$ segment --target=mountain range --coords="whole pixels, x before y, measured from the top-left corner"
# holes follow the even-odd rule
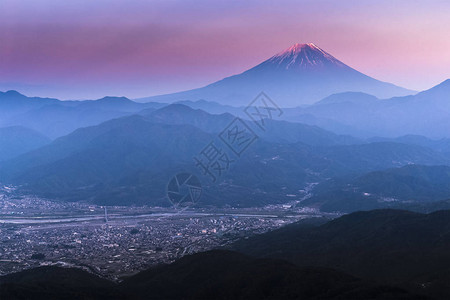
[[[293,107],[316,102],[329,95],[342,92],[362,92],[374,95],[381,98],[410,95],[416,92],[377,80],[359,72],[343,63],[313,43],[306,44],[296,44],[275,55],[256,66],[240,74],[228,77],[201,88],[165,95],[136,99],[140,102],[166,102],[207,100],[226,105],[239,106],[245,106],[249,103],[262,91],[268,94],[280,107]]]
[[[267,131],[260,134],[256,142],[238,159],[229,154],[234,161],[227,172],[215,184],[196,167],[193,158],[212,141],[219,145],[218,135],[235,118],[227,113],[216,115],[180,104],[174,104],[155,110],[144,110],[138,114],[115,119],[94,126],[81,128],[42,147],[0,163],[0,181],[21,186],[21,190],[41,196],[72,201],[86,200],[100,204],[128,204],[169,205],[165,192],[167,183],[172,176],[182,171],[196,174],[202,181],[204,193],[199,205],[232,206],[259,206],[303,199],[305,186],[336,177],[362,175],[368,172],[403,166],[410,164],[435,165],[449,165],[449,159],[445,154],[436,150],[418,145],[383,141],[370,142],[332,133],[314,126],[267,119]]]
[[[34,130],[19,126],[12,126],[10,127],[0,128],[0,162],[39,148],[51,142],[51,140],[38,132],[34,131]]]
[[[287,110],[285,116],[287,120],[314,125],[342,134],[348,134],[361,137],[369,137],[378,136],[394,138],[403,135],[420,135],[437,139],[450,137],[450,122],[448,117],[450,113],[450,79],[432,88],[414,95],[402,97],[396,97],[380,100],[373,96],[362,93],[343,93],[332,95],[310,106]]]
[[[393,138],[408,135],[422,136],[434,139],[450,138],[450,123],[447,117],[450,113],[449,99],[450,91],[450,78],[429,89],[416,94],[401,97],[381,98],[362,92],[347,91],[333,94],[328,94],[315,103],[291,108],[283,107],[283,120],[317,126],[339,134],[348,135],[364,139],[376,137]],[[242,112],[244,108],[250,101],[238,104],[239,106],[222,105],[218,103],[204,100],[196,101],[181,101],[177,102],[194,108],[216,113],[230,113],[246,118]],[[255,92],[252,99],[257,95]],[[271,97],[277,102],[275,97]]]
[[[166,104],[156,103],[137,103],[124,97],[106,97],[96,100],[74,101],[61,101],[57,99],[48,98],[30,97],[21,94],[16,91],[9,91],[5,92],[0,92],[0,127],[22,126],[34,130],[47,137],[53,139],[70,133],[76,129],[87,126],[96,125],[111,119],[136,113],[144,109],[159,108]]]

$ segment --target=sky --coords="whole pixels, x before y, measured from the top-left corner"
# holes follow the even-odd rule
[[[424,90],[450,78],[450,1],[387,1],[383,0],[333,1],[250,0],[246,1],[182,0],[147,1],[141,0],[76,0],[68,1],[46,0],[0,0],[0,90],[15,89],[30,96],[56,97],[62,99],[96,99],[107,95],[124,96],[135,98],[168,93],[200,87],[229,76],[243,72],[295,43],[314,43],[348,65],[374,78],[415,90]]]

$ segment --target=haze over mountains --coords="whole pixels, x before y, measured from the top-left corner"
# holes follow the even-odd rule
[[[21,154],[25,153],[43,146],[51,141],[50,139],[35,131],[24,127],[18,126],[8,127],[0,128],[0,145],[2,145],[0,148],[0,161],[6,160],[17,156]]]
[[[71,201],[88,200],[99,204],[120,205],[144,204],[166,206],[170,205],[165,196],[165,188],[168,181],[174,174],[184,170],[202,177],[205,193],[198,205],[230,206],[259,206],[301,199],[306,196],[304,189],[313,183],[323,182],[331,177],[360,176],[369,172],[415,164],[428,165],[450,165],[450,159],[445,148],[433,148],[412,143],[389,141],[368,141],[346,136],[338,135],[314,126],[275,120],[266,120],[267,129],[244,155],[234,162],[216,185],[210,183],[195,165],[193,159],[210,141],[217,141],[217,135],[233,120],[233,116],[227,113],[216,115],[180,104],[172,104],[159,109],[144,109],[140,114],[118,118],[93,126],[79,129],[40,148],[7,160],[0,164],[0,181],[21,186],[24,191],[46,197]],[[366,207],[364,202],[354,202],[349,206],[342,205],[342,210],[354,211]],[[450,193],[431,195],[428,201],[444,200]],[[310,202],[311,206],[321,205],[321,201]],[[402,202],[410,199],[402,197]]]
[[[146,103],[148,104],[137,103],[124,97],[105,97],[101,99],[93,101],[62,101],[50,98],[30,97],[23,95],[16,91],[9,91],[5,92],[0,92],[0,127],[15,126],[27,127],[37,131],[50,138],[56,138],[67,134],[78,128],[92,125],[96,125],[104,121],[138,112],[144,109],[153,107],[155,108],[162,107],[164,104],[154,103]]]
[[[340,133],[366,137],[378,136],[393,137],[409,134],[422,135],[434,138],[450,137],[450,122],[448,117],[450,113],[450,80],[447,80],[430,89],[411,96],[389,98],[391,99],[380,100],[370,95],[361,93],[344,93],[332,95],[308,107],[293,109],[287,112],[286,119],[316,125]]]
[[[249,119],[243,112],[245,106],[263,89],[283,110],[282,119],[265,119],[266,131],[257,133],[259,138],[220,180],[219,185],[205,183],[205,193],[201,205],[219,205],[260,206],[294,200],[323,209],[349,211],[380,207],[391,207],[392,203],[378,201],[383,197],[394,197],[397,205],[405,205],[409,201],[416,203],[443,201],[450,197],[450,190],[443,189],[440,193],[430,192],[427,198],[410,198],[411,190],[405,189],[391,195],[385,184],[380,184],[379,195],[368,202],[359,194],[348,194],[342,186],[329,185],[333,180],[366,189],[359,178],[372,178],[375,170],[388,177],[395,169],[415,164],[434,174],[440,174],[441,170],[430,166],[450,166],[450,140],[444,138],[450,135],[450,122],[446,116],[450,114],[450,79],[427,91],[413,95],[379,100],[387,95],[404,95],[412,92],[389,84],[380,82],[354,70],[313,44],[296,44],[250,70],[200,89],[150,99],[163,102],[138,103],[123,97],[105,97],[99,100],[77,101],[61,101],[49,98],[27,97],[15,91],[0,93],[0,136],[3,141],[0,157],[0,181],[19,185],[25,191],[47,197],[73,201],[87,199],[96,203],[169,205],[165,196],[165,186],[170,177],[181,171],[187,171],[203,176],[192,160],[209,142],[217,140],[217,136],[232,122],[236,115]],[[224,101],[227,97],[235,99],[246,99],[241,102]],[[300,106],[303,98],[315,104]],[[424,183],[423,192],[434,188]],[[326,202],[321,195],[329,191]],[[256,133],[258,128],[247,119]],[[310,186],[315,186],[312,191],[304,192]],[[289,105],[281,99],[291,99]],[[284,105],[299,106],[285,109]]]
[[[307,44],[296,44],[277,54],[258,65],[240,74],[225,78],[202,88],[171,94],[137,99],[141,102],[155,101],[160,102],[172,102],[188,100],[194,101],[203,100],[213,101],[226,105],[245,106],[258,94],[263,91],[272,97],[281,107],[294,107],[305,104],[311,104],[331,94],[348,91],[369,93],[380,98],[389,98],[395,96],[403,96],[412,94],[415,92],[388,83],[379,81],[361,73],[343,63],[311,42]]]

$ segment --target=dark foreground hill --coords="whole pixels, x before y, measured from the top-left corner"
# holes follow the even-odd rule
[[[162,265],[126,278],[119,284],[112,284],[82,271],[49,267],[35,269],[0,277],[0,294],[3,299],[34,299],[82,299],[301,299],[450,299],[450,211],[440,211],[430,214],[425,214],[396,210],[375,210],[366,212],[357,212],[329,221],[318,219],[302,221],[268,233],[248,238],[229,247],[236,252],[217,250],[187,256],[169,265]]]
[[[406,211],[394,210],[375,210],[371,211],[352,213],[319,226],[305,226],[301,224],[294,224],[275,231],[238,242],[232,249],[258,257],[282,258],[301,266],[314,266],[332,268],[364,279],[403,287],[416,292],[448,300],[450,292],[450,211],[440,211],[429,214],[423,214]]]
[[[28,270],[0,277],[0,299],[97,299],[125,299],[119,292],[114,283],[98,277],[80,269],[74,269],[48,266]]]
[[[285,261],[273,259],[255,259],[238,253],[225,251],[213,251],[185,257],[168,266],[146,271],[128,279],[122,284],[125,292],[141,299],[156,293],[155,299],[295,299],[413,299],[416,298],[401,289],[373,284],[331,269],[311,267],[299,267]]]
[[[234,252],[217,250],[185,257],[174,263],[145,271],[129,278],[120,284],[116,284],[103,280],[83,271],[56,267],[46,267],[22,272],[0,278],[0,295],[6,299],[426,299],[399,288],[371,283],[332,269],[312,267],[299,267],[285,261],[273,259],[256,259]]]

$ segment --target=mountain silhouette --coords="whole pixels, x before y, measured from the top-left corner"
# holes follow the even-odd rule
[[[383,98],[413,94],[415,92],[388,83],[379,81],[355,70],[312,43],[306,44],[296,44],[277,54],[256,66],[240,74],[225,78],[202,88],[171,94],[138,99],[140,101],[172,102],[189,100],[193,101],[200,100],[214,101],[223,104],[239,106],[244,106],[249,103],[262,91],[268,94],[275,102],[284,107],[293,107],[313,103],[332,94],[351,91],[356,92],[363,92]]]
[[[448,249],[450,242],[450,211],[439,211],[428,214],[415,213],[408,211],[386,209],[352,213],[323,224],[305,224],[301,222],[292,224],[268,233],[237,242],[232,248],[236,251],[257,257],[285,259],[300,266],[312,266],[332,268],[366,280],[373,280],[381,284],[391,284],[438,299],[448,299],[450,294],[449,273],[450,253]]]
[[[22,126],[36,131],[52,139],[68,134],[79,128],[89,126],[96,125],[108,120],[136,113],[144,109],[155,109],[163,106],[166,104],[154,103],[137,103],[124,97],[106,97],[96,100],[72,101],[62,101],[50,98],[30,97],[23,95],[16,91],[8,91],[6,92],[0,92],[0,127]]]
[[[286,110],[285,118],[290,121],[294,121],[318,126],[337,133],[346,134],[362,137],[382,136],[391,138],[406,135],[421,135],[431,138],[439,138],[450,137],[450,122],[448,117],[450,113],[450,79],[415,95],[385,99],[381,100],[369,95],[360,93],[341,93],[330,96],[310,106]]]
[[[286,261],[275,259],[256,259],[236,252],[220,250],[214,250],[184,257],[169,265],[162,265],[136,274],[119,283],[114,283],[100,278],[83,270],[52,266],[40,267],[0,277],[0,295],[5,299],[150,299],[171,300],[182,299],[319,299],[423,299],[425,298],[400,288],[360,279],[332,269],[316,267],[300,267]]]
[[[155,111],[145,111],[141,114],[111,120],[96,126],[81,128],[42,147],[3,162],[0,166],[0,178],[3,182],[19,185],[28,192],[42,196],[67,200],[87,199],[100,204],[136,204],[169,205],[165,195],[165,188],[169,179],[179,172],[187,172],[202,176],[200,169],[196,167],[193,158],[211,142],[226,147],[217,136],[234,118],[229,114],[214,115],[179,104],[167,106]],[[321,182],[328,178],[404,166],[410,163],[427,165],[445,164],[449,161],[437,152],[421,146],[390,142],[365,143],[357,139],[337,135],[314,126],[271,120],[267,124],[267,130],[238,158],[230,156],[235,161],[219,180],[224,184],[213,185],[206,176],[202,178],[205,194],[198,204],[217,205],[263,206],[270,203],[279,203],[293,200],[286,195],[299,194],[308,182]]]

